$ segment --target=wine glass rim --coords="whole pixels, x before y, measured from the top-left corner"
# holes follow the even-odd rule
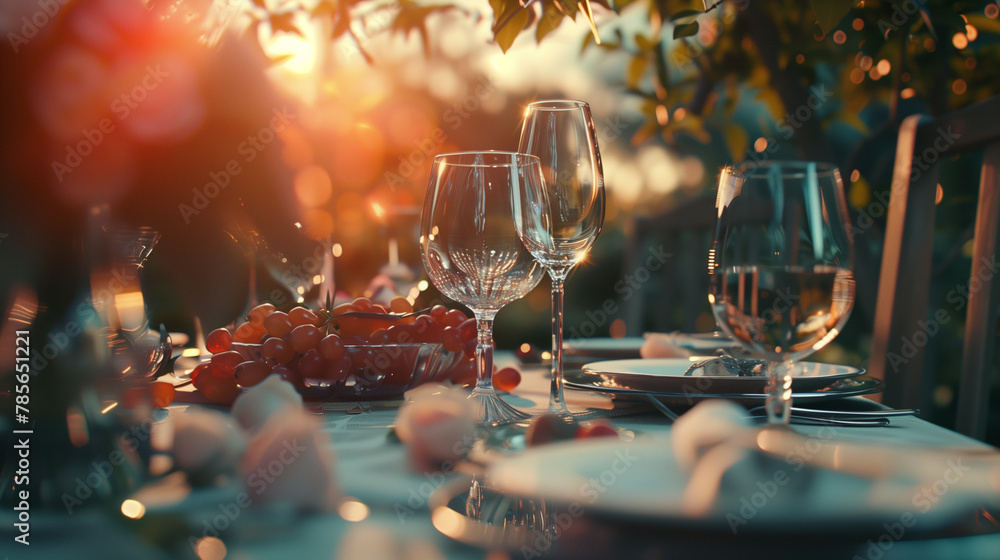
[[[434,158],[434,162],[451,166],[462,167],[493,168],[511,167],[529,164],[536,164],[540,166],[540,158],[534,155],[518,152],[489,150],[485,151],[473,151],[455,152],[439,154]],[[492,161],[476,161],[476,158],[483,158],[484,156]]]
[[[533,108],[537,108],[556,111],[574,110],[582,108],[589,108],[589,103],[580,100],[566,99],[548,99],[546,100],[540,100],[529,103],[528,107]]]
[[[799,160],[771,160],[760,162],[743,162],[734,169],[735,174],[744,178],[765,178],[776,168],[781,170],[781,174],[786,177],[800,178],[805,176],[808,164],[815,164],[817,177],[839,175],[839,169],[837,165],[827,162]]]

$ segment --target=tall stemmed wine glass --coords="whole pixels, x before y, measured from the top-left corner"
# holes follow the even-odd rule
[[[470,397],[475,401],[479,418],[483,423],[495,426],[525,419],[529,416],[503,401],[495,392],[492,385],[493,361],[493,321],[498,309],[525,295],[539,283],[543,270],[519,238],[514,225],[514,194],[523,184],[541,182],[539,158],[523,154],[506,152],[468,152],[440,155],[435,158],[421,216],[420,244],[423,263],[431,280],[444,295],[467,306],[474,312],[478,329],[476,356],[477,368],[477,385]]]
[[[803,161],[774,161],[721,170],[717,200],[717,224],[709,257],[710,290],[709,299],[718,325],[754,357],[769,361],[766,408],[770,424],[787,424],[791,405],[793,363],[826,346],[842,330],[854,304],[853,246],[841,177],[837,168],[831,164]]]
[[[524,219],[518,232],[532,253],[548,271],[552,284],[552,376],[549,410],[563,416],[569,416],[563,393],[563,307],[564,285],[570,270],[584,258],[601,231],[605,210],[605,194],[601,159],[591,112],[588,103],[572,100],[547,100],[528,104],[520,137],[519,151],[538,156],[542,167],[543,183],[538,193],[528,193],[523,200]]]

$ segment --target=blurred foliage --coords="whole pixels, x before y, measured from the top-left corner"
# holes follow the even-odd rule
[[[799,157],[842,160],[822,131],[835,121],[855,129],[863,137],[876,132],[860,113],[874,101],[889,105],[888,122],[898,122],[902,100],[921,99],[933,115],[983,99],[995,92],[996,76],[968,60],[998,52],[1000,29],[995,3],[985,1],[905,0],[831,0],[752,2],[745,0],[706,2],[687,0],[625,0],[617,2],[582,0],[490,0],[493,40],[505,53],[519,35],[533,35],[539,43],[564,23],[583,18],[592,31],[582,38],[581,50],[594,48],[629,55],[622,77],[623,90],[641,99],[644,122],[631,138],[634,146],[660,135],[668,144],[682,147],[691,143],[724,147],[734,162],[755,155],[751,131],[768,140],[768,146],[793,140]],[[465,3],[418,3],[411,0],[389,3],[378,0],[322,0],[310,8],[303,0],[253,1],[247,12],[252,22],[247,31],[257,39],[263,26],[273,34],[286,33],[302,36],[296,14],[327,21],[331,41],[352,40],[367,60],[372,60],[357,32],[372,15],[391,7],[393,19],[386,29],[394,33],[419,36],[427,53],[431,52],[428,20],[445,11],[459,11],[476,20],[487,16]],[[636,8],[648,12],[649,26],[638,31],[625,31],[614,16]],[[750,103],[767,109],[767,115],[758,115],[758,123],[739,124],[738,110]],[[816,85],[830,87],[829,96],[816,99]],[[811,119],[813,110],[822,118]]]

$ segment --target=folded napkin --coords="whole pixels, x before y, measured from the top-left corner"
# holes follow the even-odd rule
[[[676,331],[669,333],[648,333],[644,335],[645,340],[640,348],[640,354],[642,358],[663,358],[686,357],[694,355],[705,356],[715,355],[717,349],[734,350],[736,345],[732,340],[726,337],[721,333],[681,333]]]
[[[905,529],[921,521],[921,529],[941,528],[966,514],[969,520],[977,507],[1000,506],[1000,453],[911,446],[849,443],[838,438],[838,431],[846,428],[824,427],[809,435],[782,427],[760,427],[751,423],[742,407],[723,400],[704,401],[679,418],[671,430],[671,447],[677,463],[688,476],[683,492],[682,511],[693,518],[724,517],[734,534],[756,517],[758,523],[779,523],[795,516],[819,520],[827,516],[842,523],[855,514],[859,520],[870,519],[898,523]]]

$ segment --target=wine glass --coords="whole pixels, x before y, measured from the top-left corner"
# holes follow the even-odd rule
[[[543,185],[525,183],[525,187],[539,186],[538,192],[525,192],[522,209],[524,218],[518,231],[527,247],[548,271],[552,285],[552,378],[550,392],[550,411],[563,416],[570,416],[563,397],[563,301],[565,281],[571,269],[584,258],[601,231],[605,210],[605,194],[601,159],[589,105],[583,101],[565,100],[547,100],[528,104],[520,137],[519,151],[538,156],[542,167]]]
[[[718,218],[709,255],[710,292],[709,301],[719,327],[753,356],[769,361],[766,407],[769,424],[788,424],[791,402],[792,370],[795,362],[824,347],[837,336],[848,318],[854,304],[853,247],[841,176],[836,166],[810,161],[775,161],[723,169],[719,177],[717,203]]]
[[[422,260],[430,278],[443,294],[469,307],[475,315],[478,331],[476,352],[477,384],[470,397],[475,402],[479,419],[484,423],[495,426],[527,419],[528,415],[505,402],[495,393],[492,384],[493,362],[493,321],[498,310],[515,299],[522,297],[537,285],[542,275],[542,268],[520,240],[514,225],[514,194],[521,183],[541,182],[540,162],[537,157],[512,152],[465,152],[439,155],[435,157],[421,216],[420,244]]]

